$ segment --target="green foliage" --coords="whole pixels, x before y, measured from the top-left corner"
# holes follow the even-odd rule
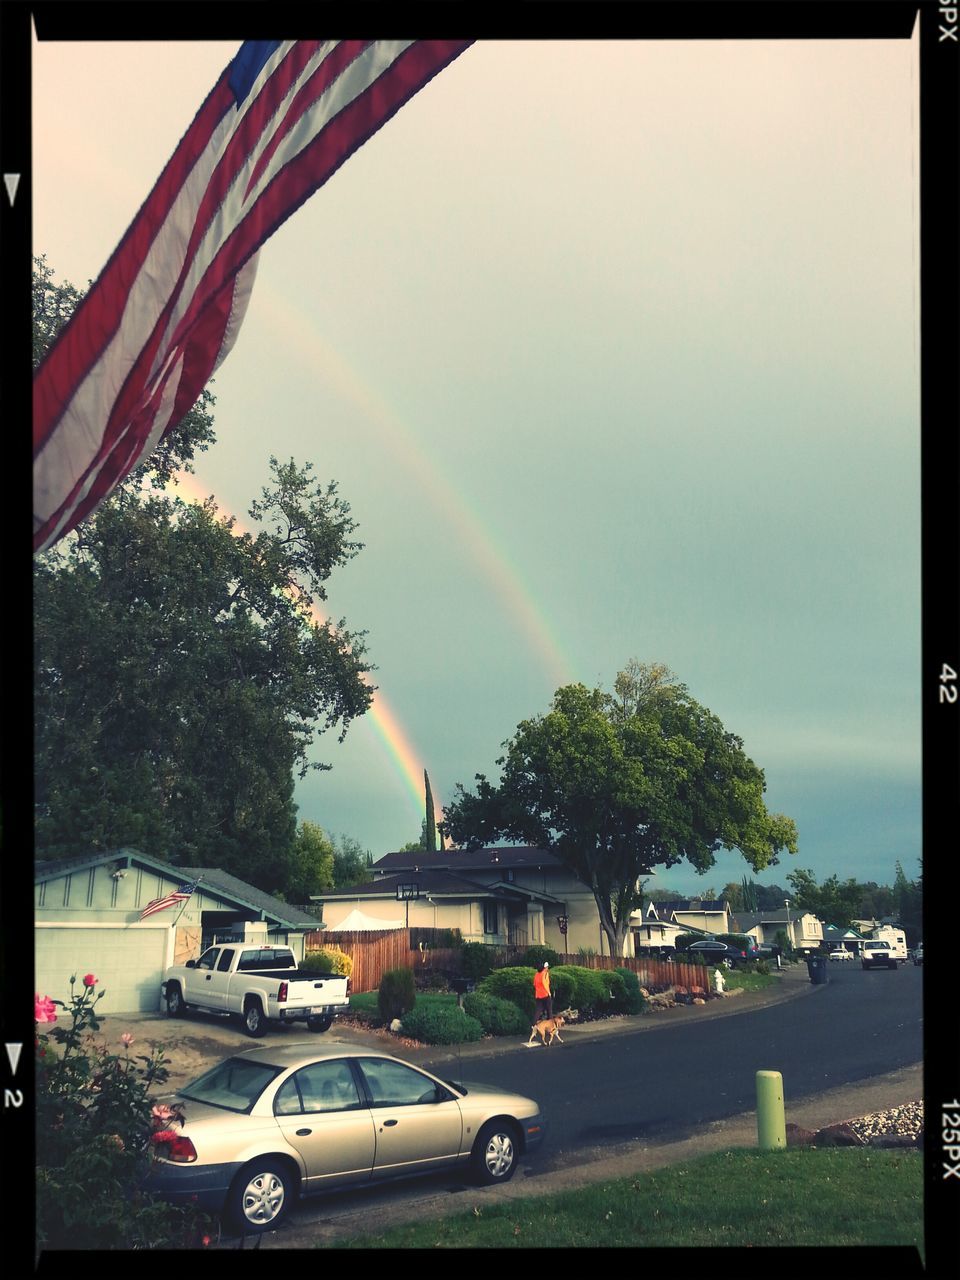
[[[413,971],[407,968],[399,968],[385,972],[380,983],[378,995],[378,1006],[381,1017],[387,1023],[397,1018],[402,1018],[413,1009],[416,1001],[415,979]]]
[[[370,878],[370,870],[373,860],[372,852],[363,849],[358,841],[344,834],[330,838],[333,849],[333,885],[337,888],[359,884]]]
[[[290,871],[288,880],[295,893],[296,900],[305,901],[313,895],[334,886],[334,851],[333,844],[319,825],[305,820],[299,824],[294,841]]]
[[[718,940],[722,941],[743,950],[747,950],[756,945],[755,940],[742,934],[735,934],[731,933],[717,935]]]
[[[530,1020],[525,1012],[513,1002],[483,992],[475,991],[464,996],[463,1008],[466,1014],[478,1021],[486,1034],[497,1036],[527,1034],[529,1030]]]
[[[704,935],[692,933],[678,933],[673,944],[675,951],[686,951],[691,944],[702,939]]]
[[[210,1219],[193,1209],[173,1207],[155,1200],[144,1190],[144,1183],[165,1134],[174,1135],[183,1118],[180,1107],[161,1109],[152,1091],[170,1076],[161,1048],[144,1055],[131,1056],[132,1034],[122,1053],[112,1053],[94,1039],[100,1028],[96,1007],[105,992],[96,992],[96,976],[86,975],[78,992],[76,977],[71,978],[71,997],[68,1003],[37,997],[35,1016],[44,1027],[58,1021],[57,1008],[68,1010],[70,1023],[36,1035],[36,1241],[38,1250],[186,1248],[198,1245]]]
[[[565,965],[550,969],[550,983],[553,996],[553,1005],[555,1012],[567,1007],[577,1008],[582,1016],[596,1016],[610,1011],[610,992],[602,970],[595,970],[580,966]]]
[[[527,948],[520,960],[520,965],[538,967],[544,963],[554,966],[559,964],[559,954],[551,948],[542,944],[534,944]]]
[[[528,1019],[528,1026],[533,1020],[536,1008],[533,982],[535,969],[527,966],[512,966],[497,970],[482,979],[477,988],[479,992],[504,999],[519,1007]],[[551,968],[551,987],[554,972]]]
[[[461,962],[463,975],[472,980],[478,980],[493,972],[496,956],[495,948],[487,944],[474,942],[469,942],[464,944],[461,950]]]
[[[222,520],[211,497],[203,506],[187,503],[161,490],[214,436],[206,396],[138,471],[73,534],[34,561],[36,846],[41,856],[66,859],[80,851],[130,846],[184,865],[216,865],[268,891],[295,901],[328,873],[311,860],[315,851],[297,844],[294,780],[311,769],[330,767],[309,757],[317,734],[335,728],[341,737],[372,701],[363,638],[340,623],[316,623],[307,610],[326,597],[326,581],[360,550],[351,516],[334,483],[319,485],[310,466],[270,459],[271,480],[249,510],[260,532],[235,535],[233,520]],[[35,354],[45,349],[79,300],[71,286],[55,286],[43,258],[34,274]]]
[[[481,1023],[475,1018],[467,1014],[457,1006],[432,1006],[426,1005],[415,1007],[401,1018],[404,1035],[428,1044],[451,1044],[473,1042],[482,1039],[483,1031]]]
[[[345,953],[335,948],[322,948],[306,951],[304,957],[303,968],[314,972],[348,977],[352,974],[353,966],[353,959]]]
[[[645,1001],[641,991],[639,979],[637,975],[633,970],[625,968],[619,968],[615,971],[622,976],[624,987],[624,1007],[622,1012],[629,1014],[637,1014],[643,1011]]]
[[[619,954],[632,911],[643,901],[636,885],[645,869],[657,865],[669,867],[685,859],[701,874],[711,867],[720,848],[737,848],[755,871],[775,863],[782,851],[796,852],[797,832],[791,819],[765,810],[763,771],[744,753],[742,740],[726,730],[718,718],[692,698],[663,665],[632,663],[616,677],[614,695],[578,684],[558,689],[548,713],[520,723],[500,759],[501,779],[495,786],[478,773],[473,794],[457,784],[455,800],[445,808],[444,830],[458,843],[474,848],[506,837],[550,849],[594,894],[602,926],[614,954]]]

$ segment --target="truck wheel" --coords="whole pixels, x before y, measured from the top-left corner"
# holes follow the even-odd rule
[[[290,1168],[284,1161],[267,1156],[253,1161],[243,1169],[232,1184],[227,1200],[227,1216],[234,1227],[243,1234],[260,1233],[277,1227],[286,1216],[295,1194],[295,1184]]]
[[[334,1019],[330,1016],[312,1016],[307,1019],[307,1026],[310,1031],[316,1033],[323,1033],[329,1030]]]
[[[246,1006],[243,1013],[243,1026],[247,1034],[254,1038],[261,1038],[266,1032],[266,1020],[261,1003],[256,999],[252,999]]]
[[[173,985],[167,988],[166,999],[166,1008],[168,1016],[175,1017],[183,1017],[186,1013],[186,1007],[179,985]]]

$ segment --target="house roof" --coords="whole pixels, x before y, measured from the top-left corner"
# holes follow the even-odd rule
[[[709,899],[698,899],[680,899],[664,901],[655,904],[657,917],[662,918],[676,912],[692,912],[721,913],[729,910],[729,905],[725,900]]]
[[[57,878],[64,874],[110,863],[129,867],[134,863],[174,879],[200,879],[203,889],[213,891],[216,895],[237,906],[253,911],[262,918],[267,917],[279,925],[294,929],[310,929],[319,926],[316,917],[308,914],[298,907],[293,906],[218,868],[175,866],[134,849],[125,847],[117,850],[58,861],[40,860],[35,863],[35,883]]]
[[[349,901],[366,898],[397,899],[399,886],[416,884],[420,896],[463,899],[490,898],[501,900],[527,899],[531,892],[512,884],[482,884],[444,870],[412,869],[398,873],[381,876],[367,883],[324,892],[313,896],[313,900],[322,902]],[[545,895],[535,895],[549,901],[556,901]]]
[[[399,851],[386,854],[372,864],[377,871],[450,870],[456,873],[491,868],[540,868],[563,869],[564,864],[560,858],[549,850],[533,846],[514,846],[510,847],[483,847],[476,849],[448,849],[440,851]]]

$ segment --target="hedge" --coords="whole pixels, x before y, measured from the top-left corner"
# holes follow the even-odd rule
[[[497,970],[484,977],[477,987],[477,991],[483,994],[493,996],[512,1002],[523,1012],[528,1021],[528,1028],[535,1018],[535,1001],[533,981],[535,969],[524,966],[514,966]],[[551,968],[551,981],[553,972]]]
[[[403,1034],[427,1044],[451,1044],[480,1041],[483,1034],[483,1027],[479,1021],[456,1006],[434,1006],[423,1004],[403,1015],[401,1022]]]
[[[414,972],[407,968],[400,968],[385,972],[381,980],[378,995],[378,1007],[382,1020],[388,1024],[395,1018],[401,1018],[414,1008],[416,997]]]
[[[475,990],[464,997],[463,1007],[466,1014],[477,1020],[481,1025],[485,1033],[497,1036],[528,1034],[531,1020],[519,1006],[511,1001]]]

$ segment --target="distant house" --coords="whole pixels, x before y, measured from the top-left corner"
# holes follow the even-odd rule
[[[857,930],[851,928],[843,929],[830,923],[824,923],[823,928],[823,945],[830,949],[842,947],[856,955],[860,953],[864,939]]]
[[[542,943],[560,952],[574,952],[583,947],[605,955],[609,949],[592,892],[569,871],[553,852],[532,846],[387,853],[373,864],[369,881],[313,896],[322,905],[325,926],[335,929],[354,909],[378,920],[401,920],[405,926],[458,929],[465,941],[524,946]],[[627,938],[627,954],[633,954],[631,939]]]
[[[631,928],[635,932],[640,931],[642,936],[652,938],[658,932],[657,925],[664,925],[673,929],[673,937],[682,932],[691,932],[717,935],[731,932],[730,904],[725,900],[691,898],[658,902],[649,902],[642,911],[633,913]]]
[[[217,868],[177,867],[127,847],[112,852],[36,864],[34,919],[36,991],[56,999],[69,1000],[71,976],[96,975],[98,989],[105,993],[98,1007],[104,1014],[154,1011],[160,1008],[160,983],[168,966],[196,956],[217,937],[227,936],[288,945],[302,959],[305,933],[318,927],[317,917],[275,898]],[[199,885],[189,898],[140,920],[145,905],[199,879]]]
[[[778,932],[786,933],[793,949],[800,952],[819,950],[824,940],[824,925],[813,913],[785,907],[781,910],[755,913],[738,911],[733,922],[736,926],[734,931],[754,938],[757,943],[774,943]]]

